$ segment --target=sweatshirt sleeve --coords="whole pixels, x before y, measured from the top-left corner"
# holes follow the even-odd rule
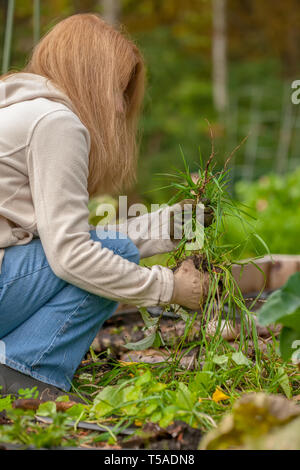
[[[175,205],[173,206],[169,206],[128,220],[127,221],[116,226],[110,225],[106,226],[108,230],[112,230],[116,229],[125,234],[132,240],[139,250],[141,258],[150,257],[154,255],[161,254],[173,251],[177,246],[180,240],[172,240],[170,237],[170,213],[172,210],[174,214],[181,209],[179,205]]]
[[[154,266],[150,269],[136,265],[102,246],[100,241],[93,241],[90,236],[88,220],[89,215],[88,206],[89,195],[87,190],[90,140],[88,131],[75,114],[68,110],[55,110],[43,116],[34,127],[28,146],[27,160],[29,177],[39,236],[50,266],[55,274],[69,283],[94,294],[118,301],[128,302],[140,306],[151,306],[169,303],[173,292],[174,280],[172,271],[162,266]]]

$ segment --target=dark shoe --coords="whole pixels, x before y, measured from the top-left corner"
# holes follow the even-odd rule
[[[85,403],[84,401],[75,395],[65,392],[61,390],[56,387],[42,382],[32,377],[19,372],[4,365],[0,364],[0,388],[2,385],[2,389],[0,389],[0,395],[13,395],[19,397],[18,389],[24,389],[28,388],[31,389],[36,387],[39,392],[38,399],[45,401],[55,401],[58,397],[63,396],[68,396],[70,400],[79,403]]]

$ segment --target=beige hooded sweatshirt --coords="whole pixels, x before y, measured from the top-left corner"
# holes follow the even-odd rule
[[[33,237],[39,237],[50,266],[55,274],[66,281],[94,294],[118,301],[128,302],[141,306],[149,306],[169,303],[173,292],[174,280],[172,271],[165,267],[155,266],[150,269],[139,266],[120,257],[91,239],[90,234],[88,203],[89,197],[87,187],[90,140],[89,132],[74,112],[70,100],[47,80],[39,75],[22,73],[14,74],[0,82],[0,266],[5,252],[5,248],[14,245],[23,245],[29,243]],[[141,257],[170,251],[175,247],[171,240],[146,240],[143,235],[149,228],[149,224],[159,224],[162,210],[140,217],[140,234],[133,241],[140,251]],[[120,225],[119,230],[124,232],[124,227]]]

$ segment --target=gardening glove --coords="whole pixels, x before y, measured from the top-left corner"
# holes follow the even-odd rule
[[[205,302],[207,298],[209,290],[209,277],[208,273],[196,269],[192,259],[186,259],[174,273],[174,289],[170,304],[177,304],[192,310],[198,310]]]
[[[210,202],[209,199],[203,199],[200,203],[204,205],[204,227],[208,227],[213,221],[214,217],[214,213],[213,208],[209,206]],[[183,224],[184,218],[177,219],[175,212],[171,212],[170,217],[170,236],[173,241],[176,233],[176,226],[178,226],[178,223]],[[184,199],[172,207],[179,207],[181,211],[184,209],[184,205],[191,205],[193,210],[197,205],[195,199]],[[203,220],[199,220],[200,223],[203,223]]]

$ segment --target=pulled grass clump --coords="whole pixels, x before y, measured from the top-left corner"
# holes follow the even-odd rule
[[[212,147],[210,155],[205,165],[200,154],[198,173],[192,174],[182,151],[184,170],[177,170],[173,173],[164,174],[170,181],[168,187],[174,190],[175,194],[169,202],[170,205],[185,200],[192,204],[192,216],[184,227],[184,234],[182,239],[167,261],[167,265],[175,271],[182,268],[191,259],[195,268],[201,273],[202,295],[197,313],[202,319],[203,339],[207,332],[207,327],[212,321],[216,324],[215,342],[225,327],[235,328],[236,321],[240,323],[239,344],[240,350],[247,351],[247,344],[249,340],[253,341],[258,361],[260,356],[255,322],[251,311],[259,297],[253,299],[252,305],[247,305],[237,282],[232,273],[232,265],[237,264],[244,264],[234,258],[234,253],[241,249],[242,244],[247,244],[254,239],[262,245],[266,252],[269,252],[266,244],[255,232],[249,221],[249,216],[242,206],[234,201],[228,191],[230,177],[228,166],[231,159],[244,141],[229,155],[221,171],[216,171],[215,154],[213,133],[210,127]],[[146,337],[137,343],[131,343],[127,344],[128,349],[140,350],[153,346],[164,344],[159,330],[160,318],[152,318],[144,307],[140,310],[145,323]],[[238,218],[245,228],[245,240],[237,246],[223,243],[224,234],[226,230],[225,220],[227,216]],[[166,306],[166,310],[171,309],[187,322],[187,327],[191,326],[192,312],[181,306]],[[200,203],[204,207],[204,221],[198,221],[197,216],[197,207]],[[188,238],[186,234],[193,233],[193,239]],[[255,264],[255,257],[247,262]]]

